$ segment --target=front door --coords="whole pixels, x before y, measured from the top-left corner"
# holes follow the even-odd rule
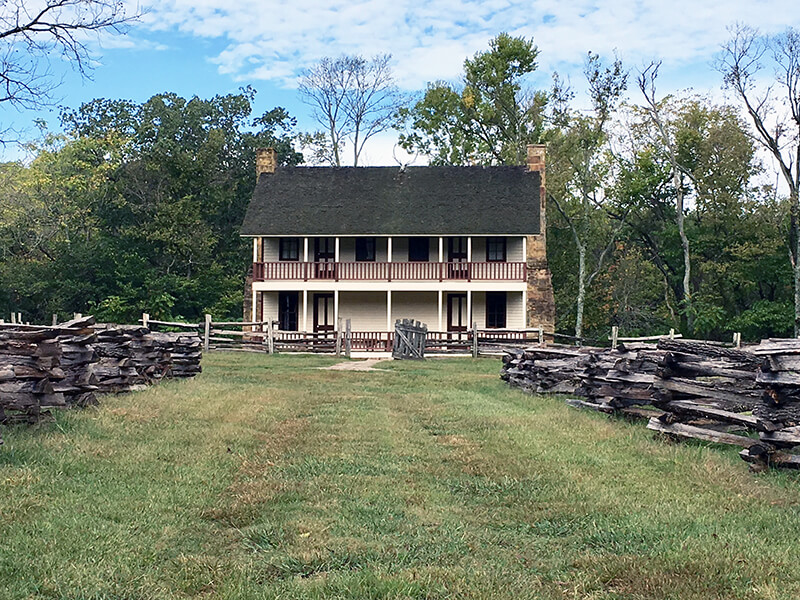
[[[334,295],[331,293],[314,293],[313,312],[314,332],[334,332]]]
[[[466,294],[447,294],[447,313],[448,331],[455,332],[460,332],[468,330],[468,320]]]
[[[314,245],[315,278],[322,279],[335,279],[335,242],[334,238],[315,238]]]
[[[279,330],[286,331],[298,331],[298,292],[279,292],[278,296],[279,312]]]
[[[452,237],[448,239],[448,279],[467,279],[467,271],[468,267],[467,260],[467,239],[464,237]]]

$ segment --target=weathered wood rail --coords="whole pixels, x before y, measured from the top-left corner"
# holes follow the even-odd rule
[[[531,393],[557,393],[580,397],[566,399],[570,405],[606,413],[647,419],[649,429],[674,437],[742,446],[741,457],[759,470],[767,465],[800,469],[800,453],[793,452],[800,444],[800,340],[764,340],[758,345],[742,348],[700,341],[673,338],[660,338],[656,344],[618,341],[616,349],[561,347],[550,346],[508,351],[504,356],[501,377],[510,384]]]

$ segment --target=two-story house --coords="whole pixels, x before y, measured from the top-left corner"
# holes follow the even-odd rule
[[[527,167],[434,167],[276,167],[276,154],[271,148],[257,151],[257,183],[240,235],[253,238],[253,269],[245,304],[245,317],[254,321],[277,320],[281,331],[332,333],[341,318],[350,320],[355,339],[389,341],[397,318],[411,318],[426,323],[430,331],[461,333],[477,322],[479,329],[521,329],[534,326],[553,331],[554,303],[545,251],[545,146],[529,146]],[[364,347],[387,346],[367,343]]]

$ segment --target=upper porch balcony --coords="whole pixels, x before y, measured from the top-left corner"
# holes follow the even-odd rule
[[[253,281],[284,281],[291,280],[300,281],[319,280],[342,281],[448,281],[452,280],[469,281],[526,281],[526,263],[522,262],[301,262],[276,261],[278,262],[256,262],[253,266]]]
[[[527,276],[526,255],[526,239],[521,236],[459,236],[419,237],[313,237],[260,238],[255,240],[253,259],[253,282],[278,281],[428,281],[489,281],[524,282]]]

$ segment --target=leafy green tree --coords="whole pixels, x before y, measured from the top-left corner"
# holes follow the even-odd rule
[[[409,152],[421,153],[429,157],[432,164],[525,164],[527,144],[540,142],[544,128],[544,111],[548,98],[546,92],[529,90],[524,84],[525,77],[537,69],[536,61],[539,51],[531,40],[502,33],[490,41],[490,49],[464,61],[464,85],[456,86],[441,81],[429,84],[422,98],[411,107],[399,110],[399,127],[406,127],[406,132],[400,134],[400,145]]]
[[[35,319],[49,319],[49,313],[95,312],[102,318],[132,321],[144,310],[155,316],[197,318],[208,310],[225,311],[224,317],[239,317],[244,281],[249,262],[249,246],[237,235],[255,183],[255,148],[266,146],[276,147],[281,164],[297,164],[303,157],[292,148],[294,120],[280,107],[252,119],[253,90],[247,88],[240,93],[206,99],[185,99],[173,94],[160,94],[139,105],[128,101],[97,100],[62,115],[67,135],[49,139],[49,143],[36,149],[37,156],[30,166],[7,165],[0,173],[13,183],[0,196],[0,211],[16,216],[0,225],[0,242],[4,249],[0,264],[9,293],[0,302],[7,309],[21,310]]]

